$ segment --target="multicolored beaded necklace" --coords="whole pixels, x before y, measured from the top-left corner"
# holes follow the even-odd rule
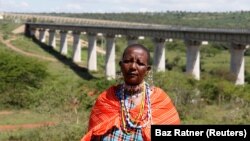
[[[130,109],[128,105],[127,103],[126,105],[128,95],[130,95],[127,90],[125,93],[125,84],[122,84],[117,92],[117,95],[120,101],[121,107],[121,114],[122,128],[126,133],[130,133],[134,130],[136,129],[140,129],[145,127],[150,123],[152,118],[151,116],[151,112],[150,95],[150,88],[148,84],[144,81],[141,86],[142,86],[142,97],[140,106],[140,110],[136,118],[133,118],[130,114]],[[143,115],[145,108],[145,103],[147,106],[147,114],[145,115]]]

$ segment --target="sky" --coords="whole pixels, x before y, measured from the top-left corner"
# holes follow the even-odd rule
[[[109,13],[114,12],[118,13],[123,12],[155,12],[178,11],[201,12],[220,12],[239,11],[243,10],[246,11],[250,11],[250,0],[0,0],[0,12],[26,12],[31,13],[38,12],[36,13],[43,12],[54,12],[58,13],[62,12],[69,13]]]

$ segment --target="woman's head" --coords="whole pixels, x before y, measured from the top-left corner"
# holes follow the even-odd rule
[[[150,54],[148,49],[142,45],[140,44],[131,44],[133,45],[129,45],[124,51],[123,54],[122,59],[119,63],[124,79],[125,83],[129,85],[137,85],[141,83],[144,79],[144,78],[147,74],[149,70],[150,72],[151,67],[149,63],[150,61]]]

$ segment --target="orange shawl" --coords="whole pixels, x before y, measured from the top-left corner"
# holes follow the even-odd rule
[[[89,122],[89,126],[87,134],[80,140],[83,141],[90,141],[92,136],[95,135],[102,135],[106,133],[107,131],[115,126],[120,129],[122,124],[119,117],[120,113],[120,104],[118,99],[115,95],[115,89],[117,88],[116,86],[112,86],[107,90],[100,94],[91,112]],[[164,124],[166,125],[171,124],[180,124],[180,121],[178,113],[176,109],[168,95],[161,89],[155,86],[150,96],[151,103],[152,119],[152,124],[159,124],[157,125]],[[144,140],[149,141],[150,141],[150,125],[146,126],[148,127],[142,128],[142,135]],[[137,106],[134,109],[130,110],[132,117],[136,117],[134,116],[139,112],[140,108],[141,107]]]

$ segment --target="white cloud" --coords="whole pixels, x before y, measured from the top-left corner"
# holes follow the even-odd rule
[[[80,10],[81,8],[82,7],[78,4],[66,4],[66,7],[65,5],[66,9],[73,10]]]
[[[8,11],[19,12],[29,8],[30,6],[27,2],[23,1],[20,2],[19,0],[18,2],[14,0],[7,0],[9,1],[4,0],[0,0],[0,11]]]
[[[30,6],[27,2],[20,2],[20,6],[23,8],[26,8]]]

